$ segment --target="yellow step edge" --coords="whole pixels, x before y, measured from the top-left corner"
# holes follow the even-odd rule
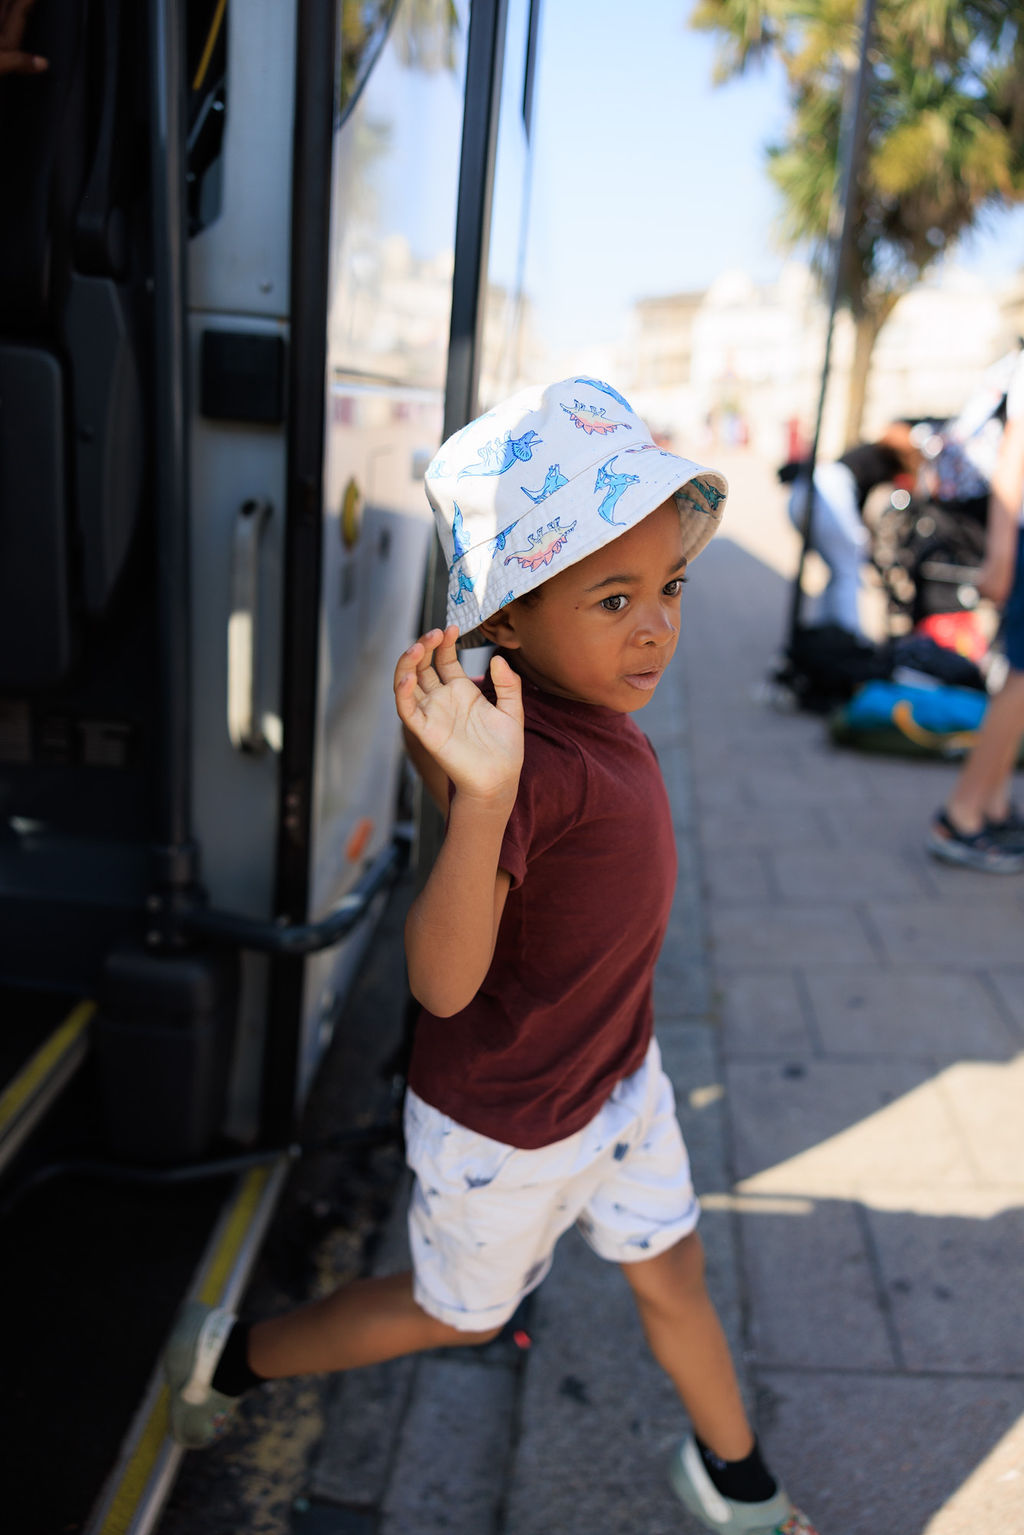
[[[96,1009],[96,1004],[90,1000],[78,1004],[10,1082],[0,1095],[0,1140],[6,1134],[10,1126],[17,1120],[45,1082],[78,1044]]]
[[[168,1390],[157,1370],[127,1439],[123,1463],[114,1473],[116,1485],[109,1484],[92,1521],[86,1527],[85,1535],[143,1535],[152,1525],[145,1510],[160,1503],[184,1452],[170,1440],[168,1430]],[[270,1212],[259,1210],[269,1194],[272,1180],[281,1185],[289,1159],[284,1155],[278,1162],[250,1170],[241,1177],[237,1190],[225,1208],[190,1289],[190,1296],[208,1305],[234,1304],[245,1280],[235,1272],[255,1219],[262,1213],[266,1220]]]

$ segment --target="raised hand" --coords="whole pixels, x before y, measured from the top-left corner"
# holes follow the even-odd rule
[[[422,636],[398,659],[394,683],[397,710],[402,722],[453,783],[457,793],[483,801],[510,805],[514,800],[523,758],[523,713],[520,680],[501,657],[493,657],[490,670],[497,701],[491,705],[463,669],[456,655],[457,625],[433,630]]]

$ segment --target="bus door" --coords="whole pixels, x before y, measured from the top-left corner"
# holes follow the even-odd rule
[[[397,655],[416,635],[433,524],[421,484],[426,465],[441,438],[469,16],[466,2],[427,4],[379,3],[376,20],[357,42],[343,33],[336,81],[339,104],[332,151],[323,452],[323,525],[308,884],[309,910],[319,916],[337,903],[367,860],[380,853],[393,836],[403,757],[391,683]],[[304,978],[297,1086],[302,1095],[333,1027],[360,948],[359,940],[311,958]]]

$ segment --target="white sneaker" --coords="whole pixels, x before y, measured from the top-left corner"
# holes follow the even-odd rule
[[[240,1399],[216,1391],[210,1383],[236,1317],[229,1311],[191,1302],[181,1310],[164,1354],[164,1373],[170,1389],[170,1424],[173,1438],[186,1448],[200,1448],[211,1444],[222,1434]]]
[[[694,1439],[688,1436],[673,1454],[669,1469],[669,1478],[674,1491],[686,1507],[707,1529],[729,1535],[818,1535],[811,1523],[793,1504],[781,1487],[769,1500],[752,1503],[726,1498],[718,1491],[707,1472]]]

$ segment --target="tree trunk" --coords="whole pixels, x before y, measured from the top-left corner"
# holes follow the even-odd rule
[[[845,446],[849,448],[861,440],[864,407],[874,345],[900,294],[887,294],[878,302],[854,318],[855,334],[854,354],[848,382]]]

